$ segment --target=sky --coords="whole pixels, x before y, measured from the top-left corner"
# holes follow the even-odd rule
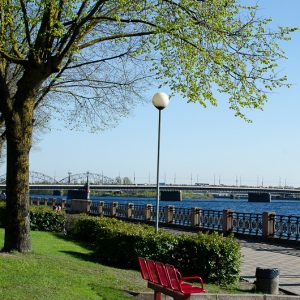
[[[285,88],[278,89],[271,93],[263,111],[248,111],[247,116],[254,122],[249,124],[235,116],[228,108],[225,96],[220,95],[219,106],[203,108],[198,104],[187,103],[185,99],[177,95],[172,98],[169,105],[162,113],[160,172],[160,182],[173,183],[193,184],[197,182],[213,184],[263,185],[300,187],[300,73],[300,32],[292,34],[292,40],[281,44],[289,60],[280,62],[279,73],[286,74],[293,86],[289,89]],[[71,131],[59,126],[56,121],[52,121],[52,129],[41,136],[40,142],[33,147],[30,156],[30,170],[43,173],[57,179],[67,177],[69,171],[73,174],[88,172],[103,174],[109,177],[128,177],[136,183],[156,183],[157,142],[158,112],[151,103],[152,95],[159,90],[152,88],[147,94],[148,102],[137,106],[128,117],[122,120],[116,128],[96,133]],[[259,0],[260,13],[264,16],[273,18],[273,25],[300,27],[300,0]],[[5,166],[1,166],[0,175],[5,173]],[[159,91],[169,92],[167,87]]]

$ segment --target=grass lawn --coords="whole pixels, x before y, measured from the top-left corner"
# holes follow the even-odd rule
[[[4,253],[0,253],[0,296],[1,300],[15,299],[18,300],[33,300],[37,299],[48,300],[65,300],[70,299],[74,300],[111,299],[127,299],[130,297],[123,291],[127,290],[134,291],[141,291],[146,290],[146,283],[137,271],[116,269],[102,265],[93,261],[91,254],[93,253],[82,245],[64,239],[63,236],[46,232],[40,232],[32,231],[33,252],[29,254],[22,254],[16,253],[10,254]],[[4,230],[0,228],[0,248],[3,247]]]
[[[111,300],[132,298],[124,291],[151,291],[146,288],[146,282],[141,277],[139,272],[130,270],[119,269],[106,266],[93,261],[92,251],[80,243],[68,240],[62,235],[45,232],[32,231],[32,237],[33,251],[28,254],[13,253],[11,254],[0,252],[0,296],[1,300],[33,300],[37,299],[42,300],[85,300],[102,299]],[[205,288],[211,293],[235,293],[240,291],[238,289],[230,290],[224,290],[215,285],[205,284]],[[0,228],[0,248],[3,248],[4,230]]]

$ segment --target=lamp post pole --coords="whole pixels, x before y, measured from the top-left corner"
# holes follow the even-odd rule
[[[158,232],[159,228],[159,209],[160,195],[159,176],[159,171],[160,153],[160,138],[161,120],[161,110],[159,110],[159,114],[158,133],[158,141],[157,160],[157,172],[156,191],[156,228],[156,232]]]
[[[87,200],[90,200],[90,190],[89,175],[89,171],[87,171],[87,176],[86,191],[86,196]]]
[[[153,96],[152,101],[153,104],[159,111],[158,134],[158,140],[157,161],[157,166],[156,195],[156,216],[155,229],[157,233],[159,229],[159,206],[160,196],[159,175],[160,155],[160,141],[161,121],[161,110],[165,108],[169,103],[169,98],[167,94],[160,92],[158,93],[157,93]]]

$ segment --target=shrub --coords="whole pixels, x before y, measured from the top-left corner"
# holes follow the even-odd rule
[[[199,233],[196,235],[191,235],[185,234],[178,237],[178,242],[177,247],[174,251],[174,259],[173,263],[182,271],[183,275],[196,274],[201,274],[208,282],[217,282],[220,284],[229,284],[234,283],[239,278],[240,264],[240,246],[235,240],[233,236],[230,236],[225,238],[216,233],[209,234]]]
[[[44,206],[33,206],[31,207],[30,208],[30,219],[31,229],[34,230],[43,231],[60,232],[64,231],[65,217],[65,213],[63,212],[56,212],[51,209],[51,208]]]
[[[0,227],[4,227],[5,226],[6,218],[6,205],[5,201],[0,201]]]
[[[32,230],[60,232],[64,231],[65,221],[65,212],[55,212],[50,208],[46,206],[30,206],[30,220],[31,224],[30,225]],[[5,228],[6,217],[6,213],[5,202],[0,201],[0,226]]]
[[[210,235],[201,233],[195,235],[187,234],[177,235],[162,231],[156,234],[154,228],[146,225],[127,223],[114,219],[102,217],[96,218],[82,215],[73,222],[73,227],[67,231],[74,237],[94,244],[95,255],[99,261],[116,267],[133,268],[137,268],[137,256],[146,257],[163,262],[173,264],[181,270],[184,275],[201,275],[205,281],[212,282],[217,282],[225,285],[234,283],[239,279],[240,256],[240,250],[239,245],[232,236],[225,238],[215,233]]]
[[[145,225],[128,223],[120,221],[117,223],[104,226],[101,226],[97,234],[96,245],[96,255],[99,259],[99,260],[110,264],[116,266],[130,268],[137,268],[137,257],[140,256],[164,261],[172,251],[176,242],[175,235],[161,231],[157,235],[153,228]]]

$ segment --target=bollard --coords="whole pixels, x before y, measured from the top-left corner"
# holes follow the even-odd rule
[[[147,221],[151,221],[153,208],[153,205],[149,204],[147,204],[144,206],[144,210],[143,212],[144,216],[144,220]]]
[[[267,294],[278,294],[279,292],[279,273],[280,273],[278,268],[273,268],[269,269],[257,267],[256,270],[256,282],[255,282],[257,290]]]
[[[165,223],[170,224],[174,223],[173,222],[175,207],[176,206],[170,205],[169,205],[165,207]]]
[[[199,227],[200,226],[200,222],[201,210],[200,208],[191,208],[191,226],[195,227]]]
[[[104,213],[104,202],[103,201],[99,201],[98,206],[98,212],[97,210],[98,215],[101,215],[101,217]]]
[[[134,204],[132,203],[127,203],[126,208],[126,218],[130,219],[133,218]]]

